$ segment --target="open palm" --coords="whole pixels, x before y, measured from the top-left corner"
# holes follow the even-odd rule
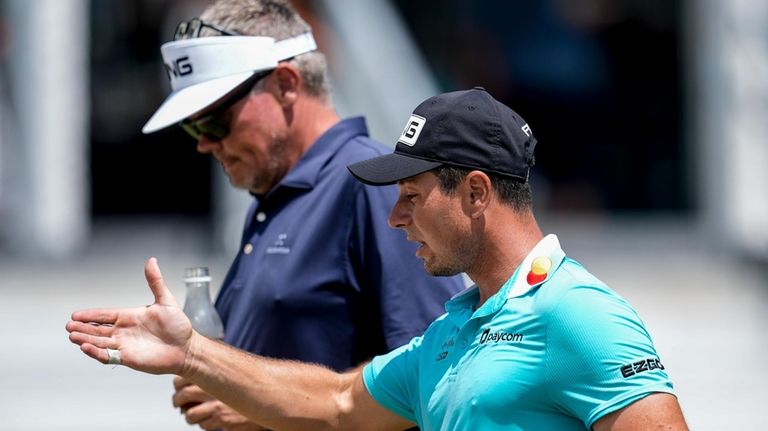
[[[145,265],[145,276],[156,301],[152,305],[144,307],[113,309],[93,309],[76,311],[72,315],[72,319],[65,327],[70,333],[69,340],[78,345],[85,354],[103,363],[108,363],[109,357],[107,349],[118,350],[121,360],[121,364],[137,370],[155,374],[182,374],[185,360],[193,333],[190,322],[165,284],[155,258],[149,258]]]

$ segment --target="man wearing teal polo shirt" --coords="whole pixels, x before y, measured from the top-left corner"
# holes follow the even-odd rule
[[[442,276],[466,272],[476,285],[447,302],[447,313],[435,321],[422,336],[359,369],[340,374],[314,365],[271,360],[247,354],[195,334],[165,285],[155,259],[149,259],[144,272],[157,302],[148,308],[76,311],[67,326],[71,341],[81,346],[84,353],[104,363],[119,363],[145,372],[181,374],[260,424],[271,429],[313,429],[400,430],[416,424],[425,430],[609,430],[688,429],[669,378],[640,318],[626,302],[576,262],[566,257],[554,235],[543,236],[531,211],[531,195],[527,180],[536,142],[530,127],[521,117],[480,88],[434,96],[418,106],[412,114],[393,153],[348,166],[355,178],[372,185],[398,183],[400,194],[388,220],[391,226],[405,230],[409,239],[421,245],[416,252],[431,275]]]

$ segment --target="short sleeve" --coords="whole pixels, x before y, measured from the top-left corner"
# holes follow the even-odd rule
[[[569,290],[558,301],[547,320],[547,377],[550,393],[560,407],[583,421],[589,430],[601,416],[627,406],[637,400],[655,392],[673,393],[673,386],[658,356],[650,336],[636,312],[627,302],[604,286],[581,286]]]
[[[363,372],[364,383],[370,395],[381,405],[399,415],[415,423],[417,422],[416,406],[418,406],[418,359],[422,337],[416,337],[407,344],[384,355],[374,357],[372,361],[364,367]]]

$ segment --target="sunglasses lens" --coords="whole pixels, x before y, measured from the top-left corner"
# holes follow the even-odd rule
[[[225,112],[233,105],[242,99],[251,92],[256,83],[271,73],[271,69],[254,75],[239,87],[232,91],[230,95],[225,99],[217,103],[218,107],[210,114],[204,117],[195,120],[185,119],[178,124],[192,137],[197,141],[203,136],[212,141],[220,141],[226,137],[230,132],[228,125],[219,118]]]
[[[199,140],[202,134],[200,132],[195,126],[194,123],[185,120],[179,124],[183,130],[189,134],[193,139],[198,140]]]
[[[192,121],[190,120],[186,120],[180,123],[181,127],[191,136],[196,140],[198,140],[203,136],[212,141],[219,141],[225,138],[229,133],[229,128],[213,116],[208,116],[201,119]]]
[[[217,118],[212,116],[201,119],[198,123],[197,127],[208,139],[218,141],[224,139],[229,133],[229,128],[225,125],[220,122]]]

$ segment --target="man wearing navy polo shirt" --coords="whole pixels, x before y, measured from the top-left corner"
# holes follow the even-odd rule
[[[317,49],[308,25],[286,1],[224,0],[211,5],[200,18],[179,24],[174,41],[163,45],[162,52],[174,90],[143,129],[147,133],[178,123],[197,140],[197,151],[213,155],[220,163],[234,186],[249,190],[253,196],[239,250],[215,302],[225,327],[225,342],[258,355],[317,363],[341,372],[408,342],[444,311],[443,302],[465,287],[461,278],[437,279],[426,276],[414,254],[415,246],[386,225],[386,216],[397,195],[396,187],[367,188],[349,176],[346,165],[385,153],[386,147],[370,139],[363,117],[340,120],[331,104],[325,59]],[[190,395],[181,406],[188,421],[208,429],[225,428],[246,421],[179,377],[175,382],[176,389]]]
[[[147,308],[76,311],[67,326],[71,338],[86,354],[104,363],[119,363],[144,372],[182,374],[258,423],[273,429],[400,430],[416,424],[424,430],[621,430],[688,430],[669,376],[642,321],[630,304],[563,252],[556,235],[543,235],[533,215],[528,177],[537,142],[530,127],[519,115],[480,88],[437,95],[421,103],[410,117],[393,153],[349,165],[352,175],[368,185],[398,184],[400,193],[388,219],[390,226],[404,230],[419,247],[416,252],[428,272],[439,277],[464,272],[477,284],[447,301],[446,312],[423,333],[395,351],[376,357],[363,368],[340,374],[322,367],[250,356],[196,334],[164,283],[156,260],[149,259],[144,272],[157,304]]]

